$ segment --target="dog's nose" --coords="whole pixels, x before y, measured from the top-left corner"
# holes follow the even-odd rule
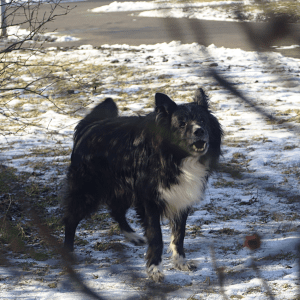
[[[194,135],[198,137],[199,137],[203,136],[205,132],[204,129],[200,128],[198,128],[194,131]]]

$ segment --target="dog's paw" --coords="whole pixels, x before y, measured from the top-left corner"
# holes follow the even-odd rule
[[[139,235],[134,232],[126,232],[124,231],[123,233],[126,239],[127,240],[136,246],[141,246],[146,244],[146,242],[144,238],[139,236]]]
[[[193,271],[197,269],[197,265],[192,261],[187,261],[183,256],[177,255],[173,258],[175,268],[182,271]]]
[[[160,264],[158,265],[152,265],[147,269],[147,273],[150,279],[151,279],[156,282],[162,282],[164,278],[164,275],[162,271],[162,265]]]

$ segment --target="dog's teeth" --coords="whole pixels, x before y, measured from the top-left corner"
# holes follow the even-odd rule
[[[205,144],[204,142],[203,147],[199,148],[194,144],[192,146],[193,150],[197,152],[199,152],[204,151],[206,147],[206,142]]]

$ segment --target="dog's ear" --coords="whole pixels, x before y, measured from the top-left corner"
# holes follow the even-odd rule
[[[114,118],[118,116],[118,110],[117,106],[114,101],[110,98],[106,98],[104,101],[99,104],[84,118],[85,122],[87,122],[91,123],[95,121],[98,121],[110,118]]]
[[[155,112],[158,113],[162,113],[166,115],[170,115],[176,110],[177,106],[175,102],[171,100],[168,96],[162,93],[156,93],[155,96]]]
[[[195,93],[195,95],[194,102],[199,105],[207,109],[209,108],[208,97],[205,93],[203,89],[202,88],[198,88]]]
[[[115,103],[112,98],[106,98],[102,103],[98,105],[97,109],[100,113],[101,109],[103,112],[103,116],[105,116],[105,118],[114,118],[118,116],[118,108],[116,104]]]

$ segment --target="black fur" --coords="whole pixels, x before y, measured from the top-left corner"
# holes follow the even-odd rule
[[[160,224],[161,217],[165,216],[171,220],[172,238],[171,246],[176,267],[183,270],[194,269],[194,265],[185,261],[183,243],[185,232],[185,225],[189,209],[196,201],[200,201],[209,175],[219,158],[222,132],[219,122],[210,112],[207,97],[202,89],[196,91],[194,102],[182,105],[177,105],[166,95],[159,93],[155,94],[155,111],[146,116],[140,117],[118,117],[118,110],[113,100],[109,98],[100,104],[77,125],[74,136],[74,146],[67,178],[67,193],[64,204],[65,208],[65,247],[72,252],[76,227],[83,218],[96,211],[100,204],[105,204],[109,207],[111,215],[119,224],[122,231],[129,240],[136,245],[141,245],[144,240],[136,235],[125,218],[125,213],[129,207],[134,207],[140,219],[145,232],[148,248],[146,257],[149,276],[156,281],[162,280],[163,275],[159,267],[161,260],[163,245]],[[187,189],[191,189],[192,197],[187,196],[181,201],[180,195],[190,195]],[[189,172],[194,175],[190,181],[185,172]]]

